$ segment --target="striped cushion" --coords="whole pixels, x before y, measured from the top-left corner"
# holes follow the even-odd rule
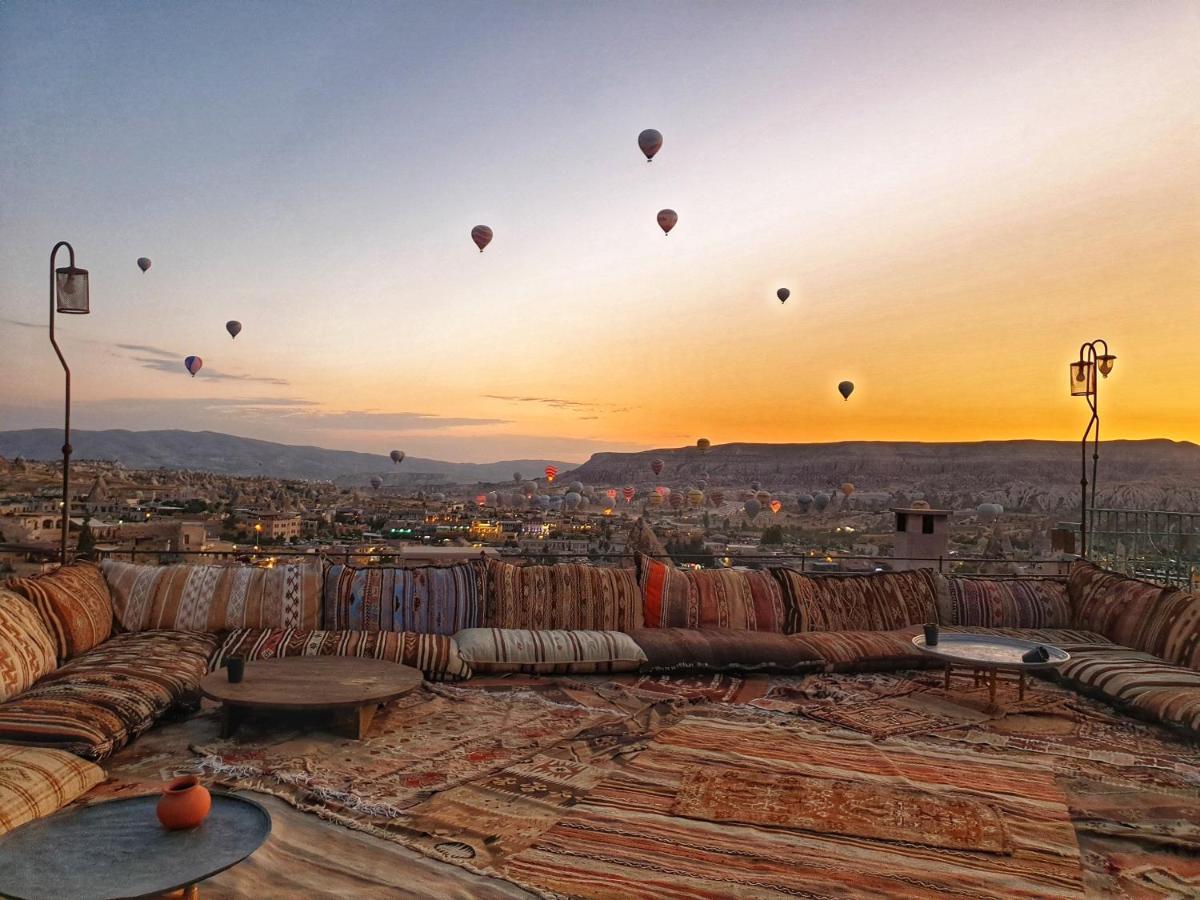
[[[788,633],[815,631],[888,631],[938,620],[935,574],[932,569],[879,573],[861,576],[811,576],[789,568],[782,567],[771,570],[782,586],[789,612]]]
[[[893,631],[839,631],[811,632],[793,635],[789,638],[824,661],[826,671],[835,672],[877,671],[897,669],[934,667],[944,665],[941,661],[917,649],[911,640],[920,630],[917,626]]]
[[[628,631],[641,626],[641,594],[633,570],[578,564],[564,564],[548,566],[517,566],[488,558],[486,565],[486,611],[483,622],[488,627],[512,629],[559,630],[605,630]]]
[[[325,577],[323,628],[330,630],[382,631],[406,631],[449,636],[464,628],[481,625],[481,564],[473,562],[450,566],[409,568],[333,566]]]
[[[818,670],[824,668],[824,661],[817,653],[794,640],[791,636],[767,632],[751,632],[722,629],[662,628],[647,628],[633,631],[630,636],[645,653],[647,661],[643,669],[658,671],[700,669],[721,671],[732,670],[788,673]]]
[[[525,672],[530,673],[580,673],[636,671],[646,659],[645,654],[629,635],[614,631],[564,630],[535,631],[515,629],[476,628],[460,631],[455,637],[464,658],[475,673]]]
[[[78,561],[43,574],[11,579],[7,586],[33,603],[54,640],[58,659],[65,661],[89,650],[106,640],[112,632],[113,607],[108,588],[99,567],[90,562]]]
[[[288,563],[266,568],[243,565],[223,566],[190,565],[152,566],[105,560],[102,569],[111,587],[117,620],[125,631],[172,630],[215,633],[241,627],[316,628],[320,625],[322,570],[320,563]]]
[[[1163,597],[1154,607],[1142,635],[1144,649],[1170,662],[1195,670],[1200,670],[1200,592],[1192,593],[1177,591]]]
[[[955,626],[944,629],[948,632],[1005,636],[1052,645],[1071,653],[1098,648],[1119,646],[1114,644],[1105,637],[1097,633],[1065,628],[1023,628],[968,626]]]
[[[642,593],[643,615],[645,628],[713,628],[783,633],[787,618],[782,589],[769,572],[728,569],[678,569],[641,554],[638,558],[638,575]]]
[[[999,579],[953,576],[939,578],[939,588],[945,598],[945,604],[939,604],[940,621],[947,626],[963,625],[969,626],[1027,628],[1068,628],[1072,623],[1070,603],[1065,581],[1041,578]]]
[[[1182,727],[1200,736],[1200,672],[1171,664],[1153,655],[1117,645],[1072,650],[1072,659],[1055,670],[1058,678],[1085,693],[1102,698],[1127,711],[1160,723]]]
[[[228,634],[209,662],[212,670],[220,667],[229,656],[240,656],[249,661],[301,656],[341,656],[364,657],[388,660],[419,669],[429,681],[455,680],[469,678],[472,672],[462,658],[453,638],[439,635],[389,631],[331,631],[288,629],[239,629]]]
[[[1174,591],[1163,586],[1131,578],[1121,574],[1102,569],[1089,562],[1081,560],[1072,565],[1068,583],[1068,590],[1072,606],[1074,627],[1101,633],[1118,644],[1157,655],[1163,639],[1158,632],[1160,626],[1154,615],[1155,610]]]
[[[58,669],[15,699],[0,705],[0,742],[58,748],[96,761],[109,756],[145,730],[172,708],[196,703],[199,682],[207,670],[207,660],[217,641],[213,635],[168,631],[117,635]]]
[[[28,822],[55,812],[105,779],[105,773],[99,766],[62,751],[0,744],[0,835]]]
[[[34,607],[24,597],[0,587],[0,702],[10,699],[33,685],[38,679],[53,671],[57,664],[56,649],[52,638]]]

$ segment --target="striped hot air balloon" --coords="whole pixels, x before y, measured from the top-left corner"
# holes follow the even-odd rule
[[[558,473],[558,469],[552,465],[545,466],[544,472],[548,483],[553,483]]]
[[[622,495],[626,503],[631,503],[635,495],[636,491],[633,486],[625,486],[622,491]]]
[[[694,508],[698,508],[704,503],[704,493],[696,487],[688,491],[687,498],[689,505]]]

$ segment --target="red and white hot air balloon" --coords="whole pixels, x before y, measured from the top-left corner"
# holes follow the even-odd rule
[[[626,503],[631,503],[636,493],[636,489],[632,486],[625,486],[622,491],[622,495]]]
[[[491,241],[493,237],[493,232],[491,228],[485,225],[477,225],[471,229],[471,237],[481,254]]]
[[[678,215],[673,209],[661,209],[657,215],[657,221],[664,234],[668,235],[678,221]]]
[[[553,483],[558,473],[558,469],[552,465],[545,466],[544,472],[548,483]]]
[[[617,496],[617,492],[615,488],[611,488],[606,491],[606,496],[611,500],[615,500],[616,496]]]

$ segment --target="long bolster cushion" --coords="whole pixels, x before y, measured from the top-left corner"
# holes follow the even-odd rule
[[[629,635],[618,631],[566,630],[534,631],[517,629],[477,628],[461,630],[455,637],[463,657],[475,673],[494,673],[517,672],[551,674],[637,671],[646,660],[645,654]]]
[[[733,670],[740,671],[790,673],[823,670],[825,661],[814,650],[786,635],[767,632],[709,628],[647,628],[634,631],[630,636],[644,652],[647,660],[644,669],[654,671],[699,669],[721,671]]]
[[[64,751],[0,744],[0,835],[28,822],[55,812],[104,780],[105,774],[99,766]]]
[[[217,643],[214,635],[169,631],[118,634],[51,673],[26,692],[0,706],[0,742],[57,748],[94,760],[104,759],[147,729],[172,708],[196,705],[199,682],[206,672],[208,658]]]
[[[1069,628],[1072,624],[1071,605],[1065,581],[1061,579],[1039,578],[989,578],[950,575],[937,577],[939,622],[945,627],[964,626],[1030,628]]]
[[[737,569],[679,569],[639,553],[637,557],[638,579],[642,595],[644,627],[649,628],[704,628],[783,633],[789,617],[782,588],[769,572]]]
[[[406,631],[450,636],[463,628],[482,626],[482,594],[483,562],[471,561],[450,566],[404,568],[380,566],[358,567],[338,564],[330,568],[325,577],[324,593],[323,628],[330,631]]]
[[[419,669],[428,681],[458,680],[471,677],[471,670],[462,657],[454,639],[443,635],[388,631],[337,631],[286,629],[239,629],[229,633],[212,655],[209,668],[216,670],[231,656],[239,656],[249,661],[301,656],[341,656],[364,657],[387,660]]]
[[[886,631],[938,621],[937,592],[934,570],[925,569],[854,576],[812,576],[790,568],[782,567],[771,570],[783,589],[789,616],[786,631],[790,633],[828,631]]]
[[[604,630],[629,631],[642,625],[642,601],[637,579],[632,569],[579,564],[538,565],[520,566],[488,558],[485,562],[485,612],[482,624],[489,627],[509,629],[560,630]]]
[[[942,661],[917,649],[911,639],[922,630],[918,626],[889,631],[844,631],[810,632],[793,635],[789,638],[824,660],[826,672],[887,671],[898,669],[938,667],[944,665]]]

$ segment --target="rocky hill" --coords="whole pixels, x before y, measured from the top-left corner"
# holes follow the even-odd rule
[[[482,464],[448,462],[408,456],[396,467],[387,456],[306,446],[294,446],[219,433],[175,430],[147,431],[108,430],[102,431],[73,430],[74,459],[116,460],[128,468],[147,469],[160,467],[210,472],[220,474],[318,480],[347,479],[356,485],[371,475],[385,476],[389,484],[442,482],[447,483],[508,482],[515,470],[529,477],[540,474],[546,465],[553,464],[563,471],[572,464],[547,460],[513,460]],[[52,428],[0,432],[0,456],[10,459],[20,456],[33,461],[61,459],[62,432]]]
[[[859,492],[887,494],[898,502],[919,497],[958,509],[984,502],[1000,502],[1009,511],[1052,512],[1079,508],[1080,450],[1079,443],[1023,440],[964,443],[854,442],[819,444],[728,444],[714,446],[706,453],[695,447],[656,450],[637,453],[599,453],[564,478],[597,485],[634,485],[644,491],[661,484],[676,489],[706,480],[710,487],[743,489],[758,481],[765,490],[782,495],[835,490],[843,482],[852,482]],[[1147,440],[1102,443],[1097,499],[1100,506],[1200,512],[1200,446],[1186,442]],[[650,466],[656,457],[664,462],[662,474],[656,478]]]

